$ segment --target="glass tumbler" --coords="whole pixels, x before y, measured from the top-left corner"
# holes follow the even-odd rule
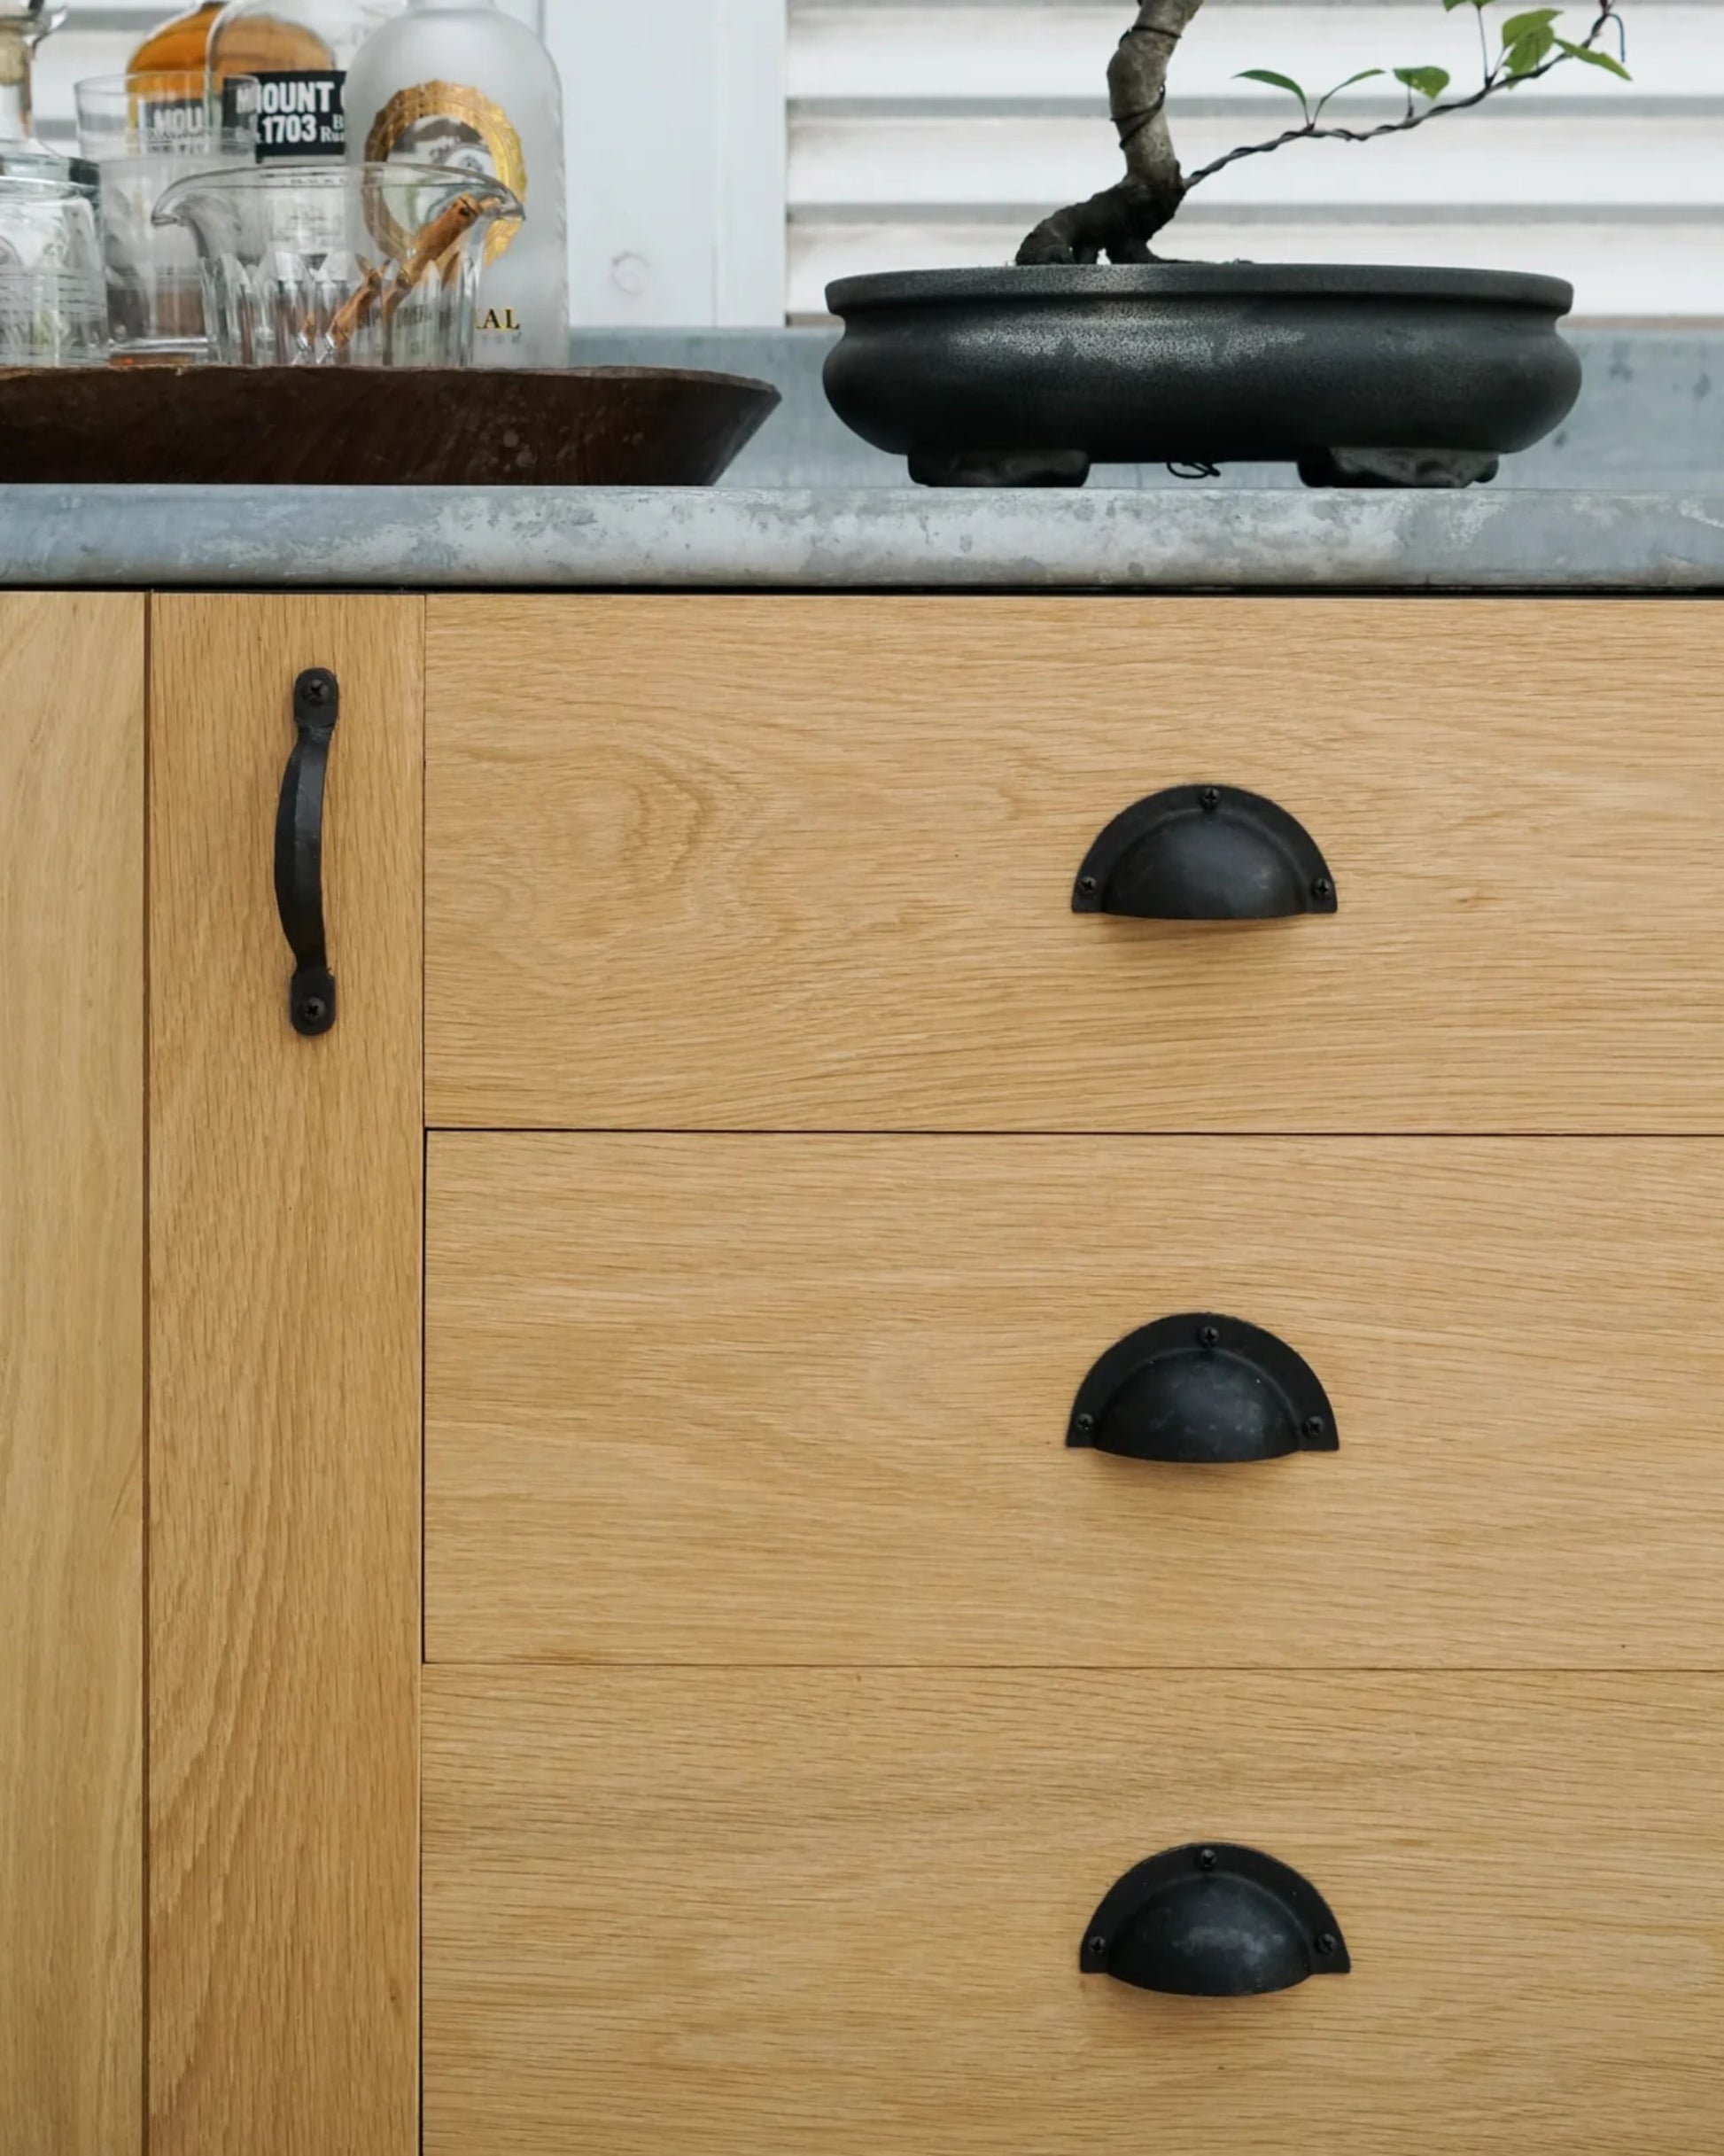
[[[70,181],[6,174],[0,176],[0,368],[103,364],[108,357],[107,317],[98,213],[87,191]]]
[[[196,248],[188,232],[154,222],[156,205],[176,180],[206,168],[251,166],[256,160],[260,90],[256,78],[233,77],[217,86],[201,71],[137,74],[85,81],[76,87],[81,151],[98,169],[106,244],[108,303],[115,359],[120,362],[198,362],[207,357],[202,281]]]
[[[201,257],[213,357],[223,363],[245,366],[464,367],[471,363],[485,237],[495,220],[524,216],[519,198],[500,183],[460,170],[408,163],[329,165],[305,164],[205,172],[181,180],[157,206],[157,221],[189,227]]]

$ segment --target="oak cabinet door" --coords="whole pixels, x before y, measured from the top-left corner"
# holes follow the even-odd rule
[[[399,598],[183,596],[156,601],[151,643],[151,2156],[412,2156],[417,2130],[417,1767],[421,1109],[419,1031],[420,603]],[[339,1015],[332,1031],[307,1039],[289,1024],[290,957],[272,891],[271,860],[299,675],[315,667],[334,673],[340,699],[322,811],[322,883]]]
[[[142,1634],[144,1368],[144,601],[135,595],[9,593],[0,596],[0,2144],[27,2156],[126,2156],[139,2150],[142,2109]]]

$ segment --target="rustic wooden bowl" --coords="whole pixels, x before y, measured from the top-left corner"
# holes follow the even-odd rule
[[[81,484],[622,486],[708,485],[719,477],[779,403],[779,391],[762,381],[716,373],[655,368],[446,371],[144,366],[93,370],[0,370],[0,482]]]

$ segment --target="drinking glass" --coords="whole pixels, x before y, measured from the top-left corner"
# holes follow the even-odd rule
[[[169,186],[187,174],[209,168],[251,166],[257,155],[260,86],[255,77],[230,77],[217,84],[201,72],[159,71],[85,81],[76,87],[81,150],[98,167],[106,236],[108,300],[115,358],[123,362],[198,361],[207,357],[202,283],[196,249],[188,233],[154,222],[154,210]]]
[[[212,355],[221,363],[247,366],[463,367],[471,363],[485,238],[495,220],[525,215],[518,197],[500,183],[458,169],[394,161],[380,165],[264,165],[250,169],[206,170],[177,183],[157,206],[157,222],[183,223],[195,235],[203,268]]]
[[[14,175],[0,175],[0,367],[98,365],[107,359],[108,333],[100,232],[97,210],[86,190],[69,181]]]

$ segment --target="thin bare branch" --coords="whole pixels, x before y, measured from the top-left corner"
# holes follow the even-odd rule
[[[1565,51],[1518,76],[1504,74],[1502,57],[1492,64],[1487,49],[1485,82],[1467,97],[1434,102],[1425,110],[1364,129],[1318,126],[1314,120],[1268,140],[1236,148],[1184,177],[1185,193],[1242,159],[1268,154],[1300,140],[1331,140],[1362,143],[1410,131],[1442,115],[1472,109],[1496,93],[1537,81],[1573,58]],[[1616,0],[1599,0],[1598,14],[1580,43],[1583,49],[1593,49],[1611,22],[1621,35],[1622,22],[1616,11]]]

